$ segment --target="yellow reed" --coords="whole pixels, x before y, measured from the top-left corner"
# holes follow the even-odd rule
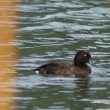
[[[16,31],[15,33],[16,25],[16,19],[15,19],[17,15],[16,14],[15,5],[16,7],[16,0],[0,0],[0,110],[12,110],[12,109],[15,105],[14,106],[15,102],[13,98],[15,94],[14,90],[16,89],[12,83],[12,78],[13,80],[16,75],[16,68],[15,64],[16,64],[17,49],[13,42],[16,38]]]

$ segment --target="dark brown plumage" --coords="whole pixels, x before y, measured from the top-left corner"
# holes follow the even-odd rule
[[[80,50],[80,52],[79,50],[75,56],[74,60],[59,60],[51,62],[52,63],[45,64],[39,67],[34,70],[35,72],[35,73],[39,74],[37,73],[44,74],[49,74],[64,75],[70,75],[75,74],[73,75],[83,74],[87,74],[91,73],[91,69],[90,68],[86,63],[88,63],[91,58],[91,56],[89,52],[82,50]]]

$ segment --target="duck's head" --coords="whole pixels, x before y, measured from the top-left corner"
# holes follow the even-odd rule
[[[85,66],[87,62],[88,64],[91,58],[91,56],[89,52],[84,50],[80,50],[80,52],[79,50],[75,56],[74,60],[74,64],[77,66],[81,66],[79,67],[84,66]]]

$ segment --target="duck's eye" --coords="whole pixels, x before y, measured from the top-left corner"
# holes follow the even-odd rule
[[[85,57],[88,55],[84,54]]]

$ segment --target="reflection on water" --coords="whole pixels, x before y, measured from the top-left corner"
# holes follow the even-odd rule
[[[11,80],[15,77],[16,73],[15,62],[16,64],[16,58],[17,54],[16,47],[13,42],[16,38],[15,30],[16,26],[16,25],[15,21],[16,22],[15,18],[16,14],[15,9],[16,1],[12,1],[14,0],[10,1],[0,1],[0,110],[12,110],[12,108],[16,105],[14,105],[15,103],[13,99],[15,92],[15,88],[13,84],[12,86]]]
[[[16,87],[18,88],[19,96],[15,97],[18,102],[18,109],[23,110],[37,110],[35,109],[42,110],[52,110],[56,109],[61,110],[103,110],[110,109],[110,104],[109,106],[110,100],[110,83],[109,85],[110,79],[110,45],[110,19],[109,21],[110,15],[110,1],[108,0],[105,1],[103,0],[98,1],[94,0],[33,0],[23,0],[22,3],[17,6],[17,10],[21,13],[18,19],[20,25],[18,31],[19,35],[18,38],[19,38],[18,42],[20,53],[19,62],[18,67],[19,73],[15,81],[17,82]],[[69,58],[73,59],[76,51],[80,49],[86,49],[90,51],[92,55],[92,59],[95,66],[89,65],[92,69],[92,74],[87,77],[76,77],[72,76],[68,77],[60,76],[48,76],[34,75],[33,71],[36,67],[52,60],[63,58]]]
[[[79,99],[84,97],[87,96],[88,91],[88,78],[75,78],[74,76],[70,77],[56,76],[48,76],[46,77],[37,75],[32,75],[29,77],[19,77],[17,80],[17,87],[21,89],[22,90],[23,88],[22,95],[19,99],[24,101],[27,100],[29,101],[25,104],[21,104],[20,109],[24,107],[22,106],[27,106],[31,104],[35,105],[37,107],[36,109],[40,108],[40,107],[53,109],[58,106],[62,109],[64,108],[64,110],[66,106],[64,107],[67,101],[67,104],[69,104],[69,101],[77,100],[77,98]],[[31,110],[33,107],[32,105],[32,107]],[[31,92],[28,92],[29,91]]]

